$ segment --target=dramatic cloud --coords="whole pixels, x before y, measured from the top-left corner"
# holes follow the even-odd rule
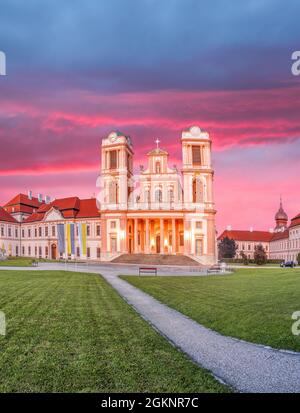
[[[29,0],[22,6],[18,0],[3,0],[1,4],[0,27],[0,50],[6,51],[8,76],[0,78],[0,205],[16,193],[30,189],[57,197],[67,195],[91,196],[96,190],[94,185],[98,174],[101,138],[114,128],[132,136],[135,148],[136,167],[146,162],[145,153],[153,147],[155,138],[159,137],[163,147],[169,151],[171,164],[181,162],[180,132],[193,123],[210,132],[213,142],[216,177],[216,196],[219,230],[228,223],[240,227],[247,225],[266,228],[271,225],[280,192],[284,195],[291,214],[297,214],[299,198],[293,190],[293,180],[299,175],[300,101],[300,80],[291,76],[291,52],[299,48],[300,29],[298,19],[300,8],[296,0],[284,5],[281,1],[254,0],[247,2],[220,0],[209,2],[172,0],[165,2],[155,0],[65,1],[45,0],[42,4],[36,0]]]

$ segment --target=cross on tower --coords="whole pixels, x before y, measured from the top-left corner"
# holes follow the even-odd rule
[[[155,142],[157,146],[157,150],[158,148],[158,146],[160,142],[159,138],[158,140],[157,138]]]

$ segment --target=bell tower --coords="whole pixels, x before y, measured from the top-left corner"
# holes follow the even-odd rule
[[[213,180],[214,172],[212,168],[211,157],[211,140],[209,134],[201,129],[197,126],[193,126],[188,129],[183,131],[181,140],[182,146],[182,155],[183,163],[182,172],[183,184],[185,217],[184,240],[184,253],[198,256],[203,264],[210,265],[216,263],[216,244],[215,211],[213,195]]]
[[[210,208],[214,208],[213,191],[213,177],[214,171],[212,170],[211,159],[211,141],[208,133],[202,130],[197,126],[193,126],[190,128],[183,131],[181,140],[182,144],[182,152],[183,166],[182,170],[183,178],[184,200],[185,206],[190,206],[193,204],[205,204]]]
[[[130,137],[125,135],[118,131],[112,131],[107,137],[102,140],[101,175],[103,178],[103,188],[104,194],[101,205],[101,210],[109,209],[126,210],[128,205],[129,185],[129,180],[133,174],[133,154],[132,145]]]

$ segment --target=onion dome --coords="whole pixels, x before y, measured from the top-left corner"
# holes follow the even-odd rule
[[[280,206],[278,211],[277,212],[275,216],[275,220],[278,221],[276,220],[284,221],[288,221],[288,217],[286,213],[283,208],[282,204],[282,200],[280,198]]]

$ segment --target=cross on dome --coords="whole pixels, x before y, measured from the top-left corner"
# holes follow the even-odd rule
[[[156,139],[155,142],[157,146],[157,150],[159,147],[160,140],[158,139]]]

